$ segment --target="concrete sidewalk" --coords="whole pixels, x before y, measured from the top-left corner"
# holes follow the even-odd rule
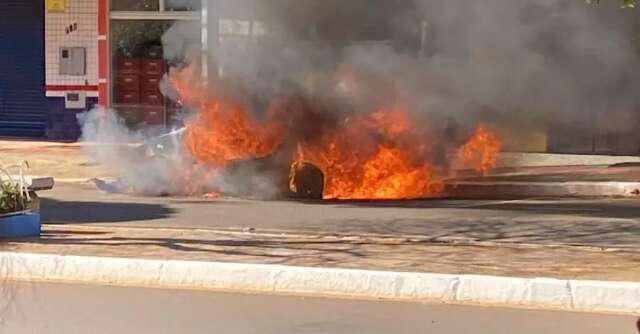
[[[50,176],[59,180],[68,179],[85,179],[106,177],[111,175],[109,171],[95,162],[83,152],[83,147],[90,144],[29,141],[22,141],[0,140],[0,164],[13,164],[25,160],[29,163],[29,169],[24,172],[34,176]]]
[[[271,264],[311,267],[325,267],[403,272],[422,272],[448,274],[470,274],[528,278],[543,277],[563,279],[618,281],[640,281],[640,248],[603,248],[516,243],[510,245],[489,242],[447,243],[392,236],[338,236],[285,233],[278,234],[187,229],[134,228],[124,227],[99,227],[84,225],[44,225],[42,238],[7,242],[3,246],[3,250],[17,252],[129,258]]]
[[[640,254],[637,250],[598,250],[575,247],[548,247],[537,245],[515,245],[511,247],[488,245],[450,245],[391,238],[288,235],[219,232],[215,231],[113,228],[78,226],[46,226],[44,236],[40,239],[6,242],[0,259],[6,266],[5,277],[10,280],[22,280],[208,290],[364,299],[393,300],[428,303],[442,303],[640,315],[640,272],[636,269]]]

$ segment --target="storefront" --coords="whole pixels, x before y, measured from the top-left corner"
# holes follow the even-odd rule
[[[172,27],[190,27],[197,32],[201,29],[201,1],[149,0],[4,0],[0,2],[0,136],[75,140],[81,136],[77,115],[101,105],[118,111],[134,126],[165,126],[174,107],[160,92],[159,83],[173,61],[179,61],[179,54],[167,58],[162,45],[162,36]],[[191,34],[193,40],[190,44],[200,44],[199,35]]]
[[[170,99],[164,96],[160,88],[163,78],[172,66],[191,61],[188,52],[201,50],[200,34],[201,28],[201,8],[200,1],[181,1],[177,4],[170,0],[112,0],[109,18],[109,65],[110,69],[108,80],[109,106],[118,112],[130,127],[151,126],[170,126],[171,121],[179,110],[179,106]]]
[[[132,128],[171,126],[174,115],[181,107],[163,95],[162,80],[171,67],[197,61],[204,81],[233,72],[234,68],[225,65],[219,58],[226,48],[253,53],[251,45],[266,35],[265,27],[254,9],[259,7],[260,1],[204,0],[2,0],[0,6],[0,136],[7,136],[75,140],[81,136],[77,115],[101,106],[119,113]]]
[[[1,0],[0,5],[0,136],[21,137],[25,138],[76,139],[81,135],[76,115],[91,109],[98,103],[100,81],[106,82],[106,77],[99,77],[99,47],[101,39],[106,41],[106,25],[102,23],[101,32],[98,18],[107,16],[107,0],[88,1],[84,0]]]
[[[238,8],[235,1],[171,0],[32,0],[32,14],[32,20],[22,20],[41,35],[24,48],[32,53],[31,62],[24,67],[36,70],[28,73],[34,75],[32,82],[32,93],[40,96],[40,103],[45,107],[31,108],[30,117],[38,120],[37,129],[12,133],[10,135],[74,140],[81,135],[76,116],[99,105],[118,113],[130,127],[137,129],[149,127],[170,127],[181,107],[163,94],[163,79],[172,67],[197,62],[204,80],[224,71],[211,50],[221,44],[230,45],[254,36],[264,34],[263,27]],[[15,56],[15,50],[1,48],[7,55],[5,61]],[[17,110],[11,114],[24,118],[29,113]],[[0,4],[5,7],[14,2],[23,4],[14,0]],[[30,104],[38,103],[38,99],[30,98]],[[35,43],[44,41],[39,49]],[[0,126],[0,132],[10,127]],[[0,111],[0,123],[4,119]]]

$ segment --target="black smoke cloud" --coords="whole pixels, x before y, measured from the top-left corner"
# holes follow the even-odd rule
[[[575,133],[599,131],[613,133],[626,133],[638,128],[637,109],[638,51],[633,34],[640,35],[637,10],[622,10],[614,0],[594,7],[582,1],[552,0],[519,1],[499,0],[468,1],[420,0],[409,1],[355,0],[347,1],[275,0],[271,1],[219,0],[206,3],[209,27],[218,20],[255,20],[265,27],[266,35],[253,42],[222,36],[219,40],[209,35],[206,57],[246,92],[266,101],[276,95],[302,90],[330,101],[337,93],[345,93],[351,100],[353,109],[368,109],[371,103],[391,103],[400,100],[433,124],[450,124],[452,119],[457,123],[470,125],[483,121],[514,129],[570,129]],[[334,74],[346,67],[363,73],[359,95],[341,91]],[[180,35],[175,33],[176,38],[165,36],[165,48],[171,49]],[[188,5],[193,1],[171,0],[170,3]],[[210,35],[220,31],[209,28]]]

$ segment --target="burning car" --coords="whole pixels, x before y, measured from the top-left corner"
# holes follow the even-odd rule
[[[185,189],[185,185],[202,184],[215,185],[208,192],[245,196],[258,194],[281,195],[318,199],[413,199],[439,196],[443,191],[444,172],[448,167],[442,161],[456,160],[482,173],[492,168],[501,145],[500,139],[486,127],[480,126],[455,147],[440,157],[442,144],[453,145],[423,123],[416,122],[408,106],[400,104],[380,107],[368,112],[328,112],[328,108],[341,108],[336,104],[328,104],[303,95],[281,96],[272,101],[261,116],[255,115],[245,104],[224,98],[206,98],[193,95],[193,90],[182,91],[178,88],[179,93],[189,96],[185,101],[198,101],[197,114],[185,122],[185,127],[148,141],[140,148],[149,159],[162,159],[174,164],[174,182],[181,185],[178,189]],[[174,78],[177,87],[188,88],[190,78],[180,71]],[[201,187],[188,191],[192,193],[205,192]]]

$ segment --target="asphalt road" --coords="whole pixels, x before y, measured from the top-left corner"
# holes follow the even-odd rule
[[[219,199],[140,197],[102,192],[89,185],[58,184],[52,191],[42,192],[42,215],[44,223],[57,224],[93,224],[117,226],[164,228],[239,229],[254,229],[258,231],[286,231],[299,233],[416,235],[437,240],[464,239],[497,242],[516,242],[566,244],[580,244],[607,247],[640,247],[640,200],[634,199],[551,199],[504,201],[442,200],[380,202],[323,202],[263,201],[240,199]]]
[[[4,283],[2,292],[7,298],[3,298],[2,320],[0,327],[1,333],[32,334],[141,333],[275,333],[279,334],[340,333],[399,333],[522,334],[557,333],[636,334],[636,318],[628,316],[490,308],[386,302],[220,293],[200,291],[112,287],[106,286],[39,283]]]

